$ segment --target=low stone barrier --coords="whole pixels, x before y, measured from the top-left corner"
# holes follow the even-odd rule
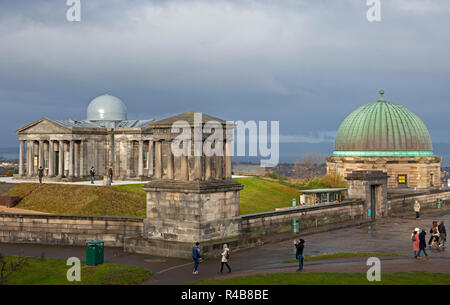
[[[415,200],[419,201],[422,210],[424,209],[437,208],[437,199],[441,199],[443,204],[444,205],[450,203],[450,191],[435,191],[435,192],[427,194],[416,195],[412,195],[396,196],[396,198],[392,198],[387,201],[391,212],[398,212],[413,211],[413,207]]]
[[[32,243],[62,245],[84,245],[87,241],[100,240],[105,241],[105,246],[118,247],[122,247],[124,243],[124,238],[142,235],[143,229],[143,219],[135,217],[107,217],[85,216],[54,215],[14,214],[0,213],[0,242],[15,243]]]

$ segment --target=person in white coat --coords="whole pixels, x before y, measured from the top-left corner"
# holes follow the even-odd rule
[[[221,254],[221,268],[219,273],[222,273],[224,265],[228,268],[229,271],[227,272],[231,273],[231,269],[228,263],[230,255],[230,249],[229,249],[227,244],[224,244],[223,246],[223,250]]]
[[[414,210],[416,214],[416,218],[417,220],[420,216],[420,204],[416,199],[414,205]]]

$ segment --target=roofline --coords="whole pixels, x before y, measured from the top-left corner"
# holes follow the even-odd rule
[[[44,117],[42,118],[37,120],[23,127],[16,130],[15,133],[18,134],[23,131],[35,125],[44,121],[46,121],[56,126],[64,129],[68,131],[72,130],[71,129],[66,127],[59,124],[54,121]]]
[[[333,156],[361,157],[435,157],[433,151],[334,151],[332,155]]]

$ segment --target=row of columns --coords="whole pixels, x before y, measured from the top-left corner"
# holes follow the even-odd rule
[[[180,180],[188,181],[191,180],[214,180],[231,179],[232,175],[231,162],[231,149],[229,141],[224,141],[224,151],[223,156],[194,156],[194,174],[192,178],[190,175],[189,157],[184,155],[180,156]],[[162,150],[163,140],[159,141],[155,141],[155,156],[154,179],[163,179],[163,155]],[[169,144],[169,152],[167,158],[167,179],[171,180],[175,179],[174,156],[170,148],[170,141]],[[215,173],[212,172],[212,164],[213,160],[215,164]],[[141,156],[141,144],[140,147],[140,154]]]
[[[55,147],[55,142],[57,142],[59,155],[58,164],[58,177],[62,177],[65,176],[65,170],[68,170],[68,177],[81,177],[85,176],[84,151],[84,141],[68,140],[20,140],[19,163],[19,176],[25,176],[25,168],[26,170],[26,175],[30,177],[37,175],[37,171],[35,173],[35,167],[34,162],[36,154],[37,156],[37,169],[38,169],[42,166],[45,170],[45,153],[48,152],[48,167],[47,176],[52,177],[56,176]],[[69,165],[67,169],[65,167],[65,145],[68,141]],[[38,149],[37,154],[34,151],[36,142],[38,142]],[[26,145],[26,157],[25,154],[25,143]]]

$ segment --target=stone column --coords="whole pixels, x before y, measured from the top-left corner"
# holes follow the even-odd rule
[[[225,177],[226,179],[230,179],[232,178],[232,174],[231,155],[231,145],[229,141],[226,141],[225,144],[224,158],[225,162]]]
[[[212,157],[205,156],[204,161],[205,159],[205,180],[210,180],[211,178],[211,159]]]
[[[75,177],[79,177],[80,176],[79,173],[80,173],[79,168],[79,162],[80,158],[79,154],[80,144],[77,140],[77,142],[74,142],[74,175]]]
[[[59,147],[59,162],[58,175],[59,177],[63,177],[64,175],[64,160],[65,162],[64,153],[64,141],[62,141],[60,140],[58,145]]]
[[[151,177],[154,173],[153,155],[153,150],[154,142],[151,140],[150,140],[148,145],[148,157],[147,155],[148,163],[148,177]]]
[[[53,177],[55,173],[54,170],[54,163],[55,165],[54,158],[54,140],[50,140],[49,143],[49,158],[48,175],[49,177]]]
[[[134,171],[134,167],[133,156],[134,152],[133,141],[128,141],[126,145],[127,145],[127,157],[126,155],[127,161],[127,175],[128,177],[132,177]]]
[[[188,181],[189,179],[189,175],[188,156],[182,155],[181,157],[180,155],[181,161],[181,169],[180,167],[181,173],[181,180]]]
[[[221,180],[223,177],[222,158],[223,157],[215,155],[214,157],[215,167],[215,179],[217,180]]]
[[[85,146],[84,141],[80,141],[79,148],[80,149],[79,156],[79,169],[80,173],[79,175],[80,177],[84,177],[86,175],[85,172],[85,156],[84,152],[85,150]]]
[[[24,146],[25,144],[23,140],[20,140],[19,160],[19,176],[24,176],[24,163],[25,157],[24,152],[25,154],[25,148]]]
[[[74,175],[74,142],[72,139],[69,143],[69,177],[73,177]]]
[[[44,162],[44,142],[43,140],[39,140],[38,160],[38,168],[43,167],[43,169],[45,165]]]
[[[138,160],[139,164],[138,165],[138,176],[141,177],[144,175],[144,171],[143,156],[144,151],[143,150],[144,142],[143,140],[139,140],[139,147],[138,154],[139,152]]]
[[[171,145],[169,141],[168,143],[168,147],[167,152],[168,150],[167,161],[167,169],[168,179],[172,180],[173,178],[174,180],[174,158],[173,154],[171,150]]]
[[[155,144],[155,178],[157,179],[161,179],[162,177],[162,145],[161,141],[157,141]]]
[[[34,141],[28,141],[28,157],[29,155],[28,162],[28,176],[31,177],[34,175]]]

